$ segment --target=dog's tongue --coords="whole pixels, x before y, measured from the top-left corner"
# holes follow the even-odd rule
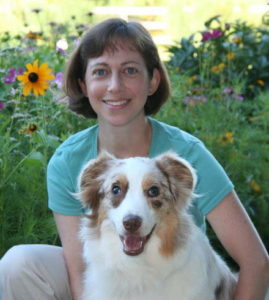
[[[123,249],[126,254],[131,255],[136,255],[140,254],[143,250],[143,238],[138,236],[132,235],[128,235],[130,236],[125,236],[123,239],[123,245],[124,249]]]

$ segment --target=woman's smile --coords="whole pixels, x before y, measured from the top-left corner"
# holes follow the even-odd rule
[[[112,106],[114,108],[122,108],[126,106],[131,100],[129,99],[121,99],[117,100],[103,100],[103,102],[109,106]]]

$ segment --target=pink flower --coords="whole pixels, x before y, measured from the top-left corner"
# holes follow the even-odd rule
[[[232,95],[234,92],[233,88],[229,87],[225,87],[222,91],[223,94],[228,95]]]
[[[236,94],[233,88],[231,87],[225,87],[222,91],[223,94],[227,96],[231,96],[234,99],[240,102],[244,101],[244,97],[240,94]]]
[[[203,32],[202,35],[202,42],[205,42],[212,39],[217,39],[221,37],[222,35],[223,37],[223,31],[218,29],[214,29],[214,30],[210,32],[210,31]]]
[[[202,42],[205,42],[211,39],[212,37],[211,33],[209,32],[203,32],[202,35]]]
[[[58,89],[62,89],[63,85],[63,81],[64,77],[63,79],[63,74],[62,72],[58,72],[55,76],[54,82],[56,85]]]
[[[203,103],[207,102],[207,98],[205,96],[201,95],[196,95],[192,96],[188,96],[183,99],[183,102],[188,105],[192,105],[191,106],[196,104],[197,103]]]
[[[63,49],[59,47],[56,47],[56,52],[64,56],[66,55],[66,51]]]
[[[75,47],[78,47],[80,43],[80,40],[75,39],[73,43]]]
[[[10,68],[8,71],[8,75],[5,75],[4,78],[6,79],[4,83],[7,84],[11,84],[15,82],[18,75],[19,75],[23,74],[24,70],[22,68],[18,68],[18,70],[17,70],[14,68]]]
[[[233,97],[234,99],[240,102],[244,101],[244,97],[242,95],[238,94],[234,94]]]
[[[0,111],[4,109],[5,105],[5,103],[1,101],[0,102]]]
[[[212,39],[216,39],[222,36],[223,34],[222,30],[213,30],[212,35]]]

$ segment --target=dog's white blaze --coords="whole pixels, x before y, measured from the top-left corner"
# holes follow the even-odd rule
[[[123,202],[115,209],[109,210],[109,216],[113,221],[119,234],[123,234],[124,232],[123,222],[124,217],[131,214],[136,215],[142,218],[142,220],[147,220],[147,222],[143,222],[140,231],[140,235],[145,235],[149,234],[156,222],[152,210],[148,208],[148,202],[146,201],[144,193],[142,189],[142,182],[149,172],[154,170],[155,166],[151,161],[146,158],[137,159],[131,158],[124,160],[124,164],[121,164],[119,168],[116,167],[111,170],[112,173],[123,172],[127,178],[128,184],[128,190]],[[112,174],[107,174],[110,179]],[[149,169],[149,161],[151,165]]]

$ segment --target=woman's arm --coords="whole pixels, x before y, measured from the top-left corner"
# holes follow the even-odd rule
[[[58,232],[60,236],[61,242],[63,247],[64,255],[65,260],[69,276],[71,292],[72,294],[73,300],[78,300],[81,298],[82,290],[82,277],[84,269],[84,266],[82,258],[82,246],[78,238],[78,233],[80,225],[80,216],[73,216],[65,215],[54,213],[54,216]]]
[[[238,284],[235,293],[234,300],[264,300],[266,291],[269,285],[269,261],[268,254],[261,240],[250,219],[242,205],[238,197],[233,190],[231,193],[227,195],[221,203],[217,206],[207,215],[207,219],[221,242],[230,255],[238,264],[240,268]]]

